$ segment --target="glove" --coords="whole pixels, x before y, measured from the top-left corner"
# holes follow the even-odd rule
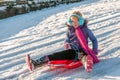
[[[70,45],[65,43],[64,42],[64,47],[66,50],[71,49]]]

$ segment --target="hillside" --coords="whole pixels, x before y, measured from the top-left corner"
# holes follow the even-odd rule
[[[40,11],[36,11],[12,17],[0,20],[0,80],[119,80],[120,78],[120,68],[119,70],[120,64],[120,34],[119,36],[120,30],[120,1],[118,0],[87,0],[80,2],[67,5],[60,5],[54,8],[52,8],[44,9]],[[89,74],[86,73],[83,67],[78,68],[70,70],[67,70],[63,69],[57,73],[55,71],[47,72],[43,72],[49,67],[47,66],[46,66],[39,68],[35,71],[31,73],[28,70],[24,60],[26,54],[30,54],[33,59],[36,59],[44,55],[50,54],[54,52],[63,50],[63,44],[65,36],[66,30],[67,29],[64,24],[65,24],[66,20],[72,11],[74,11],[77,10],[84,14],[84,18],[85,18],[89,20],[88,26],[93,32],[97,38],[98,42],[99,48],[101,51],[98,56],[100,60],[100,62],[99,63],[94,65],[93,67],[93,71]]]

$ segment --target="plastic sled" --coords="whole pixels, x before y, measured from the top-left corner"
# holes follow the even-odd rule
[[[48,65],[52,67],[63,68],[71,69],[76,68],[82,66],[83,66],[81,62],[78,60],[79,61],[69,60],[51,60],[53,61],[49,61],[48,64]]]

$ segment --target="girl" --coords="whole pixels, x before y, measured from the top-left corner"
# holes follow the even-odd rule
[[[80,28],[83,33],[84,36],[88,44],[88,37],[92,42],[93,49],[92,49],[95,54],[99,53],[98,52],[97,47],[98,49],[98,45],[96,37],[94,36],[90,29],[88,29],[87,25],[88,21],[87,20],[82,18],[82,14],[78,11],[74,11],[76,12],[73,12],[71,16],[69,17],[67,22],[66,25],[68,28],[65,41],[64,45],[65,49],[65,50],[58,52],[48,55],[42,57],[36,60],[34,60],[30,59],[30,57],[28,54],[27,57],[26,62],[30,64],[29,65],[32,67],[28,69],[32,71],[35,67],[40,66],[43,64],[49,62],[47,61],[56,60],[74,60],[72,59],[78,60],[76,59],[82,60],[80,61],[84,64],[82,65],[85,65],[85,61],[87,60],[86,54],[82,48],[80,43],[79,42],[77,37],[75,33],[75,29],[78,28]]]

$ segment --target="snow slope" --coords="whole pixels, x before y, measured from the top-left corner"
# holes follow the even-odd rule
[[[45,9],[40,11],[33,12],[26,14],[20,15],[5,19],[1,20],[0,21],[0,80],[120,80],[120,34],[119,36],[120,30],[120,0],[86,0],[81,2],[68,5],[60,5],[54,8]],[[46,66],[39,68],[35,71],[31,73],[28,70],[24,60],[26,54],[30,54],[33,59],[36,59],[44,55],[50,54],[57,51],[63,50],[63,45],[65,34],[66,29],[67,29],[64,24],[67,18],[70,14],[71,12],[77,10],[83,13],[84,17],[88,19],[89,21],[88,25],[91,30],[93,31],[97,38],[99,43],[99,49],[102,50],[99,54],[98,56],[101,61],[100,63],[94,65],[93,67],[93,71],[89,74],[86,73],[83,67],[78,68],[70,70],[63,69],[56,71],[46,72],[44,71],[48,69],[48,66]]]

